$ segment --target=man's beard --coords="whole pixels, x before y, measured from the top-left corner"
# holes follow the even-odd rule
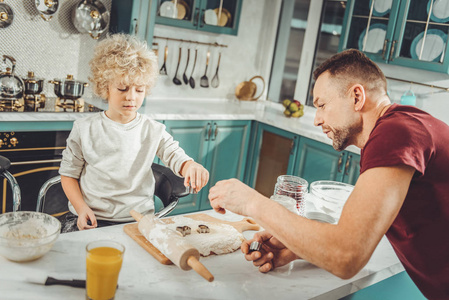
[[[334,135],[333,142],[333,148],[338,151],[342,151],[352,143],[355,136],[362,131],[362,126],[359,124],[353,123],[347,127],[341,128],[335,128],[333,131]]]

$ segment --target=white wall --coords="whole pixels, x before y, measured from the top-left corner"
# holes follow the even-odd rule
[[[401,95],[410,89],[414,92],[417,97],[416,106],[448,124],[449,124],[449,92],[440,89],[432,88],[410,83],[411,82],[405,83],[393,80],[388,80],[388,88],[391,99],[394,103],[400,103]],[[387,77],[391,77],[443,87],[449,88],[449,75],[445,74],[397,66],[382,64],[379,65]]]
[[[270,74],[281,1],[277,0],[244,0],[242,6],[238,36],[218,34],[182,29],[170,26],[156,25],[153,35],[201,42],[225,44],[227,48],[188,44],[175,41],[168,41],[169,53],[167,61],[168,76],[161,76],[149,99],[161,99],[174,100],[187,99],[191,100],[218,99],[234,100],[235,88],[240,82],[248,80],[254,76],[261,75],[268,84]],[[191,48],[190,61],[187,72],[189,78],[193,65],[194,49],[198,48],[198,56],[194,74],[196,85],[194,90],[188,85],[176,86],[172,81],[175,74],[178,57],[179,46],[182,46],[182,57],[178,73],[178,78],[182,78],[182,74],[186,66],[187,54],[187,49]],[[219,88],[200,88],[200,78],[204,75],[206,63],[206,54],[209,49],[211,54],[207,75],[209,79],[209,86],[216,70],[219,50],[222,54],[218,75],[220,82]],[[167,41],[163,39],[153,39],[159,46],[159,67],[163,65],[164,49]],[[262,89],[261,81],[255,81],[258,85],[258,91]],[[266,89],[262,98],[266,98]]]

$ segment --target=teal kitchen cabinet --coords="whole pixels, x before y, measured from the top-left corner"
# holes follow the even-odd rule
[[[250,134],[251,121],[171,121],[167,120],[165,123],[167,130],[187,153],[190,156],[197,162],[204,166],[210,173],[209,183],[197,194],[192,194],[186,197],[182,198],[172,214],[177,214],[197,211],[211,208],[209,204],[208,195],[209,189],[217,182],[224,179],[235,178],[243,180]]]
[[[242,4],[243,0],[229,0],[225,1],[215,0],[178,0],[175,7],[175,1],[169,0],[157,0],[157,7],[156,23],[166,25],[179,27],[189,29],[222,34],[237,35]],[[220,11],[220,2],[223,4]]]
[[[347,151],[337,152],[332,146],[313,140],[301,136],[299,143],[297,152],[298,154],[294,168],[293,174],[305,179],[310,183],[320,180],[328,180],[344,182],[351,184],[355,184],[359,174],[359,168],[360,156],[354,153]]]
[[[111,15],[109,28],[109,32],[114,33],[118,33],[118,32],[130,34],[137,36],[141,39],[147,41],[150,46],[152,44],[157,4],[157,0],[112,0],[111,7]]]
[[[279,129],[272,126],[261,123],[257,123],[253,130],[253,139],[250,152],[252,156],[247,167],[247,173],[245,182],[250,186],[254,188],[260,193],[267,197],[273,196],[274,188],[278,176],[287,174],[292,175],[297,151],[297,144],[299,140],[299,136],[290,132]]]
[[[352,48],[361,50],[374,61],[414,68],[444,73],[449,73],[449,58],[446,54],[448,50],[447,35],[449,24],[449,14],[445,8],[441,6],[444,1],[402,0],[393,0],[391,7],[385,6],[385,1],[371,0],[347,0],[345,15],[339,47],[339,51]]]

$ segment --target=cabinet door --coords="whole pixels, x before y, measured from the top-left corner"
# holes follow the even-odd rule
[[[169,0],[157,0],[157,8],[156,23],[166,25],[223,34],[237,35],[241,8],[242,4],[242,0],[229,0],[225,1],[215,0],[178,0],[175,7],[175,1]],[[222,4],[221,9],[219,4]]]
[[[208,198],[208,194],[210,187],[214,186],[218,181],[226,179],[235,178],[243,180],[247,156],[247,151],[249,143],[250,125],[251,121],[213,121],[212,133],[210,139],[210,146],[208,150],[207,167],[210,173],[210,177],[208,185],[204,187],[202,192],[200,209],[202,210],[211,208]]]
[[[345,18],[343,25],[339,48],[340,51],[347,49],[353,48],[361,50],[374,61],[382,62],[387,62],[395,25],[400,2],[399,0],[393,0],[391,7],[385,6],[386,1],[372,0],[348,0],[346,5]]]
[[[309,185],[314,181],[323,180],[342,181],[346,156],[346,152],[337,152],[332,146],[306,138],[301,137],[299,143],[298,156],[294,171],[294,175],[301,177],[308,181]]]
[[[197,29],[198,25],[200,8],[200,0],[178,0],[175,7],[175,1],[169,0],[157,0],[157,6],[156,23],[166,25],[180,27],[188,29]]]
[[[112,0],[111,7],[111,15],[109,29],[110,33],[116,33],[120,32],[135,35],[142,39],[147,41],[150,46],[152,44],[153,34],[157,5],[156,0]]]
[[[179,143],[180,147],[184,149],[187,155],[193,158],[198,163],[207,168],[206,162],[206,158],[209,141],[209,135],[212,131],[212,125],[210,121],[167,121],[165,123],[167,130]],[[180,201],[175,209],[171,214],[178,214],[197,211],[200,209],[200,200],[203,190],[199,193],[180,198]]]
[[[360,155],[358,155],[354,153],[345,151],[346,152],[345,154],[346,158],[343,177],[343,182],[354,185],[356,183],[360,173]]]
[[[391,54],[388,63],[427,70],[447,73],[449,69],[449,60],[445,54],[448,50],[447,39],[449,20],[449,12],[446,1],[431,0],[427,1],[419,0],[403,0],[401,4],[393,40]]]
[[[296,155],[298,136],[294,134],[265,124],[259,123],[256,132],[255,144],[250,148],[253,149],[251,165],[249,169],[248,184],[259,192],[267,197],[273,196],[274,188],[278,176],[287,174],[292,175],[294,163]]]
[[[198,21],[198,30],[224,34],[237,35],[241,8],[243,0],[231,0],[227,1],[213,0],[202,0],[201,5]],[[222,3],[222,7],[220,9],[220,3]],[[214,14],[214,12],[216,16],[216,20]]]

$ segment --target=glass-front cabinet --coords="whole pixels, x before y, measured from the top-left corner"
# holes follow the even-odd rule
[[[345,15],[345,19],[340,46],[340,50],[355,48],[362,51],[375,61],[439,72],[448,73],[449,67],[449,60],[446,56],[447,48],[447,38],[449,27],[449,8],[448,1],[440,0],[348,0]]]
[[[243,0],[157,0],[157,8],[156,23],[166,25],[180,27],[190,29],[224,34],[237,35],[241,8]]]

